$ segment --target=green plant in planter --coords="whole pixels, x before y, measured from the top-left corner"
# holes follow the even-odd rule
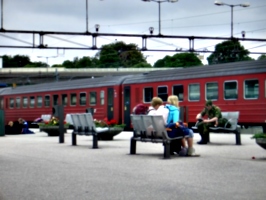
[[[256,140],[256,142],[258,145],[266,150],[266,133],[258,133],[254,134],[251,138]]]
[[[53,116],[49,121],[45,121],[42,123],[38,123],[39,127],[47,128],[52,127],[59,126],[59,119]],[[67,128],[69,127],[69,123],[66,123],[66,121],[64,121],[64,127]]]
[[[266,133],[258,133],[254,134],[251,138],[251,139],[262,138],[266,138]]]
[[[106,118],[102,119],[104,120],[98,120],[94,119],[95,126],[98,127],[108,127],[109,129],[109,131],[107,132],[98,134],[98,139],[101,140],[113,140],[113,137],[123,131],[125,126],[127,125],[123,124],[118,124],[116,120],[113,119],[109,120]]]
[[[118,124],[116,120],[114,119],[109,120],[106,118],[102,120],[98,120],[94,119],[94,124],[95,122],[96,127],[107,127],[111,128],[112,127],[119,128],[123,128],[127,125],[123,124]]]

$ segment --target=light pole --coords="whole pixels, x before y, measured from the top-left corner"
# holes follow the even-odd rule
[[[224,5],[232,7],[231,8],[231,38],[233,38],[233,9],[235,6],[248,7],[251,5],[249,3],[235,4],[229,4],[219,1],[215,1],[214,4],[220,6]]]
[[[147,2],[148,2],[152,1],[158,3],[158,7],[159,11],[158,9],[159,13],[159,35],[161,35],[161,3],[166,2],[174,3],[178,1],[179,0],[141,0]]]

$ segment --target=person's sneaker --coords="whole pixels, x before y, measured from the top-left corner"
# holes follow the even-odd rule
[[[200,156],[200,155],[195,153],[195,149],[192,147],[190,148],[188,148],[187,156],[196,157]]]
[[[179,153],[179,156],[187,156],[188,150],[188,149],[184,147],[184,148],[181,149]]]
[[[192,147],[188,148],[187,154],[188,156],[192,155],[195,151],[196,150]]]

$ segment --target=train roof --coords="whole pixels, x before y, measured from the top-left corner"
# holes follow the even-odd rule
[[[20,94],[33,93],[41,92],[58,91],[68,90],[73,89],[92,88],[119,85],[124,81],[124,79],[134,75],[129,75],[127,76],[110,76],[95,78],[88,78],[73,80],[67,81],[63,81],[47,83],[33,85],[21,86],[13,88],[11,87],[0,89],[0,95]]]
[[[163,81],[179,80],[192,79],[203,78],[223,76],[239,75],[243,74],[266,73],[266,59],[263,60],[255,61],[247,61],[230,63],[213,65],[199,66],[184,68],[179,68],[160,71],[151,71],[151,72],[139,75],[136,75],[125,80],[123,84],[130,84],[145,83]]]
[[[21,94],[43,92],[60,91],[74,89],[105,87],[123,84],[130,84],[145,83],[163,81],[179,80],[192,79],[225,76],[247,74],[262,73],[266,73],[266,59],[263,60],[255,61],[250,61],[238,62],[222,64],[199,66],[184,68],[179,68],[166,70],[160,71],[162,70],[147,72],[149,73],[121,76],[108,76],[96,78],[88,78],[75,80],[46,83],[33,85],[21,86],[15,88],[9,87],[4,88],[0,88],[0,95]]]

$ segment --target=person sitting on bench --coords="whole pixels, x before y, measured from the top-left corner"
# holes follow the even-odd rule
[[[207,144],[209,141],[209,127],[213,127],[222,126],[222,127],[226,124],[228,120],[224,118],[222,118],[221,109],[217,106],[213,105],[213,103],[211,100],[207,100],[205,104],[205,108],[196,116],[197,121],[198,121],[196,125],[198,129],[201,139],[198,143],[197,141],[198,144]],[[206,115],[208,116],[208,119],[206,119],[202,118]]]
[[[195,150],[193,147],[193,131],[184,126],[181,129],[181,126],[177,127],[178,124],[182,124],[179,121],[179,114],[178,97],[174,95],[168,97],[167,102],[170,104],[163,105],[163,103],[162,99],[158,97],[154,97],[151,102],[151,106],[149,109],[148,115],[162,115],[165,121],[166,127],[168,127],[167,130],[168,136],[172,138],[180,136],[188,136],[187,140],[188,144],[188,149],[186,146],[186,139],[182,139],[181,142],[177,140],[173,140],[171,143],[171,153],[175,152],[181,155],[180,153],[181,147],[182,146],[182,155],[192,156],[195,155]],[[186,150],[184,154],[183,152],[186,148]]]

